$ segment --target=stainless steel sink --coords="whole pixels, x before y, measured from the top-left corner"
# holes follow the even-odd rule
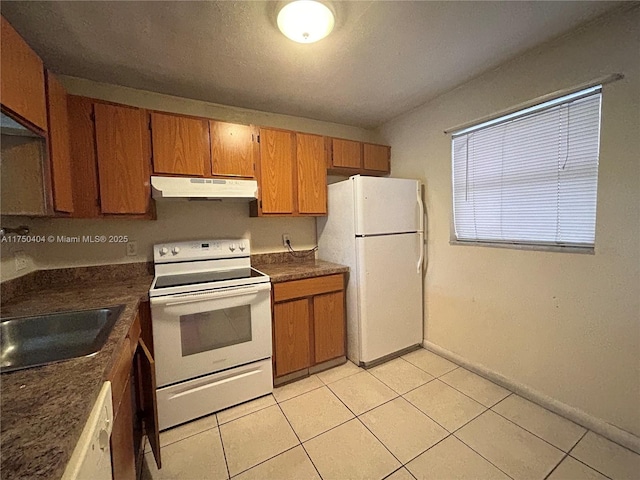
[[[93,310],[75,311],[33,316],[3,318],[0,323],[1,360],[0,372],[6,372],[43,365],[69,359],[96,354],[103,346],[125,305],[117,305]]]

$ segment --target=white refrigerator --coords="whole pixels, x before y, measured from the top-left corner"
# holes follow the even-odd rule
[[[350,270],[347,292],[347,356],[356,364],[368,366],[423,342],[423,298],[422,294],[424,255],[424,208],[419,180],[371,177],[358,175],[328,186],[328,216],[317,218],[318,248],[319,258],[349,266]]]

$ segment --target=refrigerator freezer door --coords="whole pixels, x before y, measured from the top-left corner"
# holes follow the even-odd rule
[[[358,295],[360,303],[359,321],[360,325],[360,363],[366,364],[411,346],[421,344],[423,340],[422,291],[422,274],[416,268],[420,255],[420,237],[418,233],[356,238],[356,244],[358,259]]]
[[[421,195],[421,186],[419,181],[408,179],[385,178],[358,176],[351,177],[354,183],[356,229],[356,235],[370,235],[394,233],[415,232],[420,230],[422,225],[419,200]]]

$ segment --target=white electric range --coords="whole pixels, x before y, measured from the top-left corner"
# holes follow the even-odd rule
[[[151,305],[157,385],[158,418],[160,430],[168,428],[272,392],[272,347],[270,293],[270,277],[250,267],[250,240],[243,239],[177,242],[154,245],[155,277],[149,292]]]

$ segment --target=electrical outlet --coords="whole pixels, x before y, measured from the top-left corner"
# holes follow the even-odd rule
[[[126,245],[126,255],[129,256],[136,256],[137,254],[137,241],[129,241]]]
[[[282,235],[283,245],[286,249],[287,248],[290,246],[290,235],[288,234],[284,234]]]
[[[20,271],[26,269],[28,265],[27,257],[24,252],[25,251],[16,251],[14,255],[15,257],[15,267],[16,271]]]

